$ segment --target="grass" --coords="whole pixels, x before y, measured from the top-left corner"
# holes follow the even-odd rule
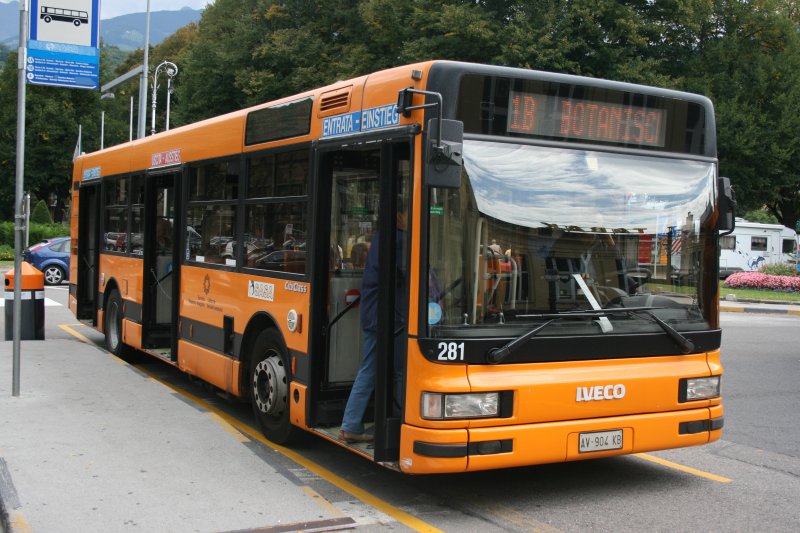
[[[764,300],[781,301],[800,302],[800,293],[792,292],[784,292],[750,289],[733,289],[724,287],[723,282],[720,282],[720,299],[724,300],[727,295],[735,295],[737,299],[749,299]]]

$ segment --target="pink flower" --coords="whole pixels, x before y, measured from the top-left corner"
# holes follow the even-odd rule
[[[770,275],[757,272],[739,272],[731,275],[725,280],[724,285],[729,288],[755,289],[785,292],[800,292],[800,277]]]

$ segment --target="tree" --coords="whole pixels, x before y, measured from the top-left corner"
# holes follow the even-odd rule
[[[62,204],[69,194],[72,175],[72,160],[78,136],[78,125],[83,124],[83,150],[99,149],[100,117],[99,93],[95,91],[28,85],[26,89],[26,114],[25,165],[24,172],[25,188],[40,198],[45,198],[54,192]],[[16,53],[12,53],[0,74],[0,218],[8,219],[13,216],[15,201],[16,154],[17,64]],[[101,72],[106,68],[101,57]]]
[[[800,41],[796,23],[780,13],[781,2],[774,0],[755,2],[716,0],[715,16],[706,22],[694,53],[687,61],[687,85],[689,89],[706,94],[714,101],[717,115],[718,145],[721,174],[731,177],[742,212],[764,206],[784,225],[794,228],[800,218],[800,86]]]
[[[30,218],[30,223],[45,224],[52,224],[53,220],[47,205],[44,200],[39,200],[35,205],[31,213]]]

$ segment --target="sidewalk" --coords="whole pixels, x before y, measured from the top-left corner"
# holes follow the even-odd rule
[[[12,342],[0,343],[0,515],[0,532],[14,533],[147,531],[160,532],[256,530],[274,532],[296,530],[329,530],[358,524],[312,490],[298,466],[259,443],[249,441],[217,417],[188,402],[172,390],[102,350],[64,332],[44,341],[23,341],[21,396],[12,397]]]

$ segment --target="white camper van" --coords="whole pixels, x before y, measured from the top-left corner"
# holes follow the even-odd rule
[[[737,217],[734,232],[729,235],[720,237],[720,277],[726,277],[734,272],[749,271],[757,271],[762,265],[795,263],[797,259],[798,239],[797,234],[794,230],[779,224],[769,224],[749,222]]]

